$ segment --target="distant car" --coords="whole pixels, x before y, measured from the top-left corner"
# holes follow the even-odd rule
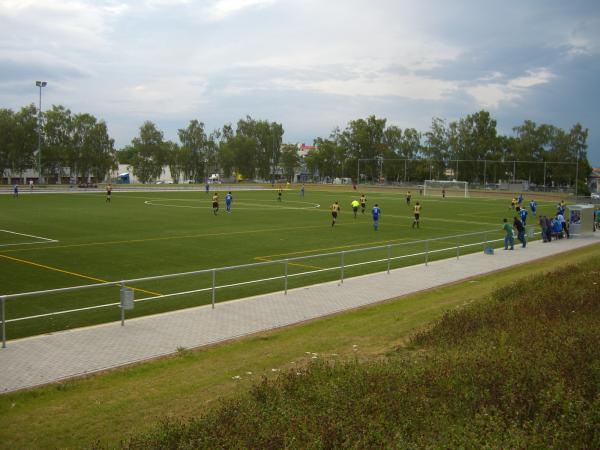
[[[590,199],[600,200],[600,193],[591,193],[590,197],[592,198]]]

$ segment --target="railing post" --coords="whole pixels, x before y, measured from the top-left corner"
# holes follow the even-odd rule
[[[485,245],[484,249],[489,247],[488,236],[488,232],[485,232],[484,237]]]
[[[288,259],[286,259],[285,262],[285,279],[284,290],[284,294],[287,295],[288,285]]]
[[[457,237],[456,253],[456,257],[457,261],[459,259],[460,249],[460,243],[458,238]]]
[[[5,297],[2,297],[1,300],[2,323],[2,348],[6,348],[6,330],[5,301]]]
[[[121,326],[124,326],[125,316],[125,310],[124,305],[122,300],[120,301],[121,315]],[[121,290],[120,293],[126,287],[122,281],[120,285]]]
[[[216,282],[215,284],[216,276],[216,270],[214,269],[212,269],[212,307],[214,310],[215,304],[215,288]]]
[[[387,266],[387,274],[391,273],[390,272],[391,253],[391,245],[388,245],[387,248],[387,259],[388,257]]]
[[[426,240],[425,243],[425,263],[426,267],[428,265],[428,261],[429,245],[429,240]]]
[[[340,284],[343,284],[344,280],[344,259],[345,253],[343,250],[341,253],[341,273]]]

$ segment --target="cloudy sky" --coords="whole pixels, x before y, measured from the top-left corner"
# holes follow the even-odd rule
[[[205,122],[208,131],[247,116],[283,123],[285,131],[284,142],[311,142],[316,137],[327,137],[335,126],[344,128],[348,121],[373,114],[387,118],[390,124],[427,131],[433,116],[451,121],[485,108],[497,119],[500,133],[507,134],[526,119],[567,128],[579,121],[589,129],[589,159],[600,167],[600,76],[600,1],[528,0],[414,0],[137,0],[133,1],[37,0],[0,0],[0,107],[16,109],[39,100],[35,80],[46,80],[41,107],[59,103],[76,112],[88,112],[106,121],[118,148],[129,143],[145,120],[152,120],[170,139],[193,118]]]

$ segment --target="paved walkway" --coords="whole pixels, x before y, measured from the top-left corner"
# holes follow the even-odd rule
[[[554,241],[550,245],[538,241],[530,243],[526,249],[515,247],[515,251],[498,251],[493,255],[485,255],[481,252],[463,256],[458,261],[454,258],[393,270],[389,274],[381,273],[346,279],[342,285],[332,282],[291,290],[285,295],[281,292],[216,304],[215,309],[205,306],[152,316],[128,320],[123,328],[119,322],[11,341],[5,349],[0,349],[0,392],[7,392],[49,383],[174,353],[179,347],[189,348],[202,346],[284,326],[412,293],[546,257],[566,251],[600,242],[600,232],[591,237]]]

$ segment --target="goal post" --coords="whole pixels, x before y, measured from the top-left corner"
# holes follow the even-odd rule
[[[464,181],[427,180],[425,179],[423,187],[423,195],[430,196],[462,197],[467,198],[469,197],[468,182]]]

